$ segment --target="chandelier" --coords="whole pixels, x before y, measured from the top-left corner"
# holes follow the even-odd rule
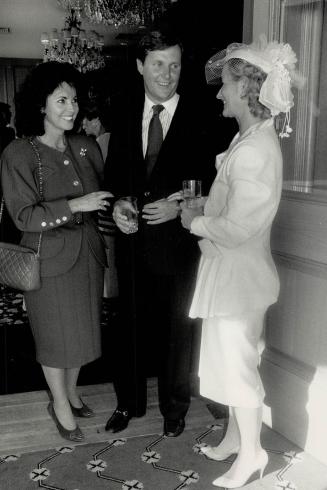
[[[52,29],[50,36],[47,32],[43,32],[41,36],[41,43],[44,47],[43,58],[44,62],[50,61],[67,62],[75,66],[79,71],[83,73],[105,67],[104,57],[101,55],[104,42],[104,38],[95,31],[91,31],[87,34],[85,30],[81,28],[80,9],[77,4],[74,8],[70,8],[70,12],[65,21],[65,25],[60,34],[56,28]]]
[[[88,19],[92,23],[101,23],[107,25],[114,26],[117,28],[123,25],[138,26],[145,26],[153,24],[166,10],[175,0],[58,0],[61,6],[67,9],[78,8],[82,11],[82,15]]]

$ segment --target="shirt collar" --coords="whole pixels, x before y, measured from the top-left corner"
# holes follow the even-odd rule
[[[173,116],[177,106],[179,99],[179,94],[175,93],[170,99],[162,103],[161,103],[170,115]],[[144,114],[148,114],[152,110],[152,106],[155,105],[149,98],[145,93],[145,95]]]

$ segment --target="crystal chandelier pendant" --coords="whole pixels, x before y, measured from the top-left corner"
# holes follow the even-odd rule
[[[91,23],[103,24],[113,26],[117,28],[123,25],[136,26],[141,26],[149,25],[156,21],[167,9],[175,0],[58,0],[59,4],[66,9],[73,9],[80,12],[83,17],[85,16]]]
[[[70,13],[66,18],[64,27],[59,34],[57,29],[53,29],[50,35],[44,31],[41,36],[41,43],[44,49],[43,58],[43,62],[52,61],[67,62],[74,65],[79,71],[83,73],[105,67],[104,57],[102,55],[102,49],[104,45],[104,38],[95,31],[91,31],[87,33],[81,27],[81,13],[83,5],[82,0],[64,0],[67,5],[70,9]]]

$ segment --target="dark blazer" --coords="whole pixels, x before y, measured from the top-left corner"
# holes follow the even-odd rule
[[[17,228],[23,232],[21,244],[36,250],[40,231],[42,231],[41,260],[41,276],[55,276],[66,272],[74,265],[79,253],[84,232],[95,256],[101,264],[106,265],[106,259],[102,239],[97,229],[92,213],[83,213],[83,225],[75,224],[67,201],[72,198],[100,190],[100,181],[103,164],[101,155],[97,146],[90,138],[75,135],[67,138],[67,149],[62,153],[35,140],[40,153],[42,168],[44,201],[40,202],[38,168],[36,156],[29,142],[25,139],[19,139],[12,142],[3,153],[1,163],[1,174],[3,193],[7,208]]]
[[[142,120],[144,104],[144,93],[126,97],[118,103],[113,120],[113,125],[105,169],[105,185],[117,198],[128,195],[134,195],[138,197],[140,210],[144,203],[167,197],[171,193],[181,190],[183,179],[201,179],[204,184],[204,192],[207,192],[214,175],[214,155],[208,153],[207,135],[205,128],[205,113],[191,101],[181,96],[168,132],[164,140],[156,164],[148,181],[146,177],[146,168],[142,148]],[[159,225],[147,225],[145,220],[139,219],[139,232],[134,235],[126,235],[118,232],[117,260],[124,263],[133,243],[141,250],[148,265],[155,274],[178,274],[189,268],[190,264],[197,261],[198,253],[197,239],[181,226],[180,217]]]

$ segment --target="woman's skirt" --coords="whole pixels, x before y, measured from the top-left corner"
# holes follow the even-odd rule
[[[214,317],[203,320],[202,329],[199,372],[200,380],[200,392],[203,396],[222,404],[237,407],[257,408],[263,404],[264,391],[258,370],[260,359],[260,354],[258,346],[263,328],[264,311],[259,310],[247,313],[239,317]]]
[[[25,293],[25,299],[27,311],[35,342],[37,360],[41,365],[58,368],[77,368],[92,361],[101,356],[100,318],[103,287],[103,268],[92,253],[85,236],[84,235],[79,256],[73,267],[67,272],[58,276],[41,278],[42,284],[41,289]]]

